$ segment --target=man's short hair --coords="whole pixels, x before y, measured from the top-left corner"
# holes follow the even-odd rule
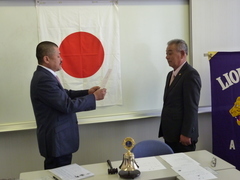
[[[54,47],[58,47],[55,43],[48,41],[45,41],[41,42],[37,45],[36,50],[36,55],[38,62],[38,64],[41,64],[43,61],[43,57],[46,56],[50,56],[52,54],[53,50]]]

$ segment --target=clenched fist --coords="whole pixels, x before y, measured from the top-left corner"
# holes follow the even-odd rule
[[[102,88],[104,89],[99,89],[94,92],[93,94],[95,95],[95,99],[97,100],[101,100],[104,99],[106,92],[106,88]]]

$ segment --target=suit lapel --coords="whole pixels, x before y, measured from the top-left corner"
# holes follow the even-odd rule
[[[40,66],[37,66],[37,71],[40,71],[45,73],[49,75],[48,76],[55,80],[57,81],[55,82],[57,82],[59,87],[62,89],[63,89],[62,85],[61,84],[58,80],[51,72],[44,68]]]
[[[164,95],[164,99],[165,99],[168,93],[167,93],[169,90],[170,86],[169,85],[173,71],[172,71],[168,73],[165,86]]]
[[[172,73],[173,72],[169,72],[168,77],[167,75],[167,80],[165,88],[165,92],[164,99],[166,98],[169,92],[173,89],[174,89],[174,88],[179,80],[180,80],[188,66],[190,65],[186,62],[180,70],[173,81],[169,87],[169,85]]]

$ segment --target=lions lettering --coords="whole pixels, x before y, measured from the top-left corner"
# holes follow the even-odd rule
[[[222,90],[224,90],[235,84],[239,82],[240,78],[240,68],[239,68],[235,70],[232,70],[228,73],[223,74],[225,80],[223,83],[223,79],[222,81],[221,77],[216,78],[216,79],[222,88]]]

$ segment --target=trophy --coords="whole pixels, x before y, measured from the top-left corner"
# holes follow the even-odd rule
[[[135,143],[134,139],[130,137],[126,137],[123,142],[123,144],[122,144],[127,151],[127,152],[123,154],[123,159],[121,165],[118,167],[122,170],[119,171],[119,175],[121,178],[128,179],[133,179],[139,176],[140,175],[140,171],[138,170],[139,166],[137,164],[135,160],[134,155],[131,151],[132,148],[134,147]]]

